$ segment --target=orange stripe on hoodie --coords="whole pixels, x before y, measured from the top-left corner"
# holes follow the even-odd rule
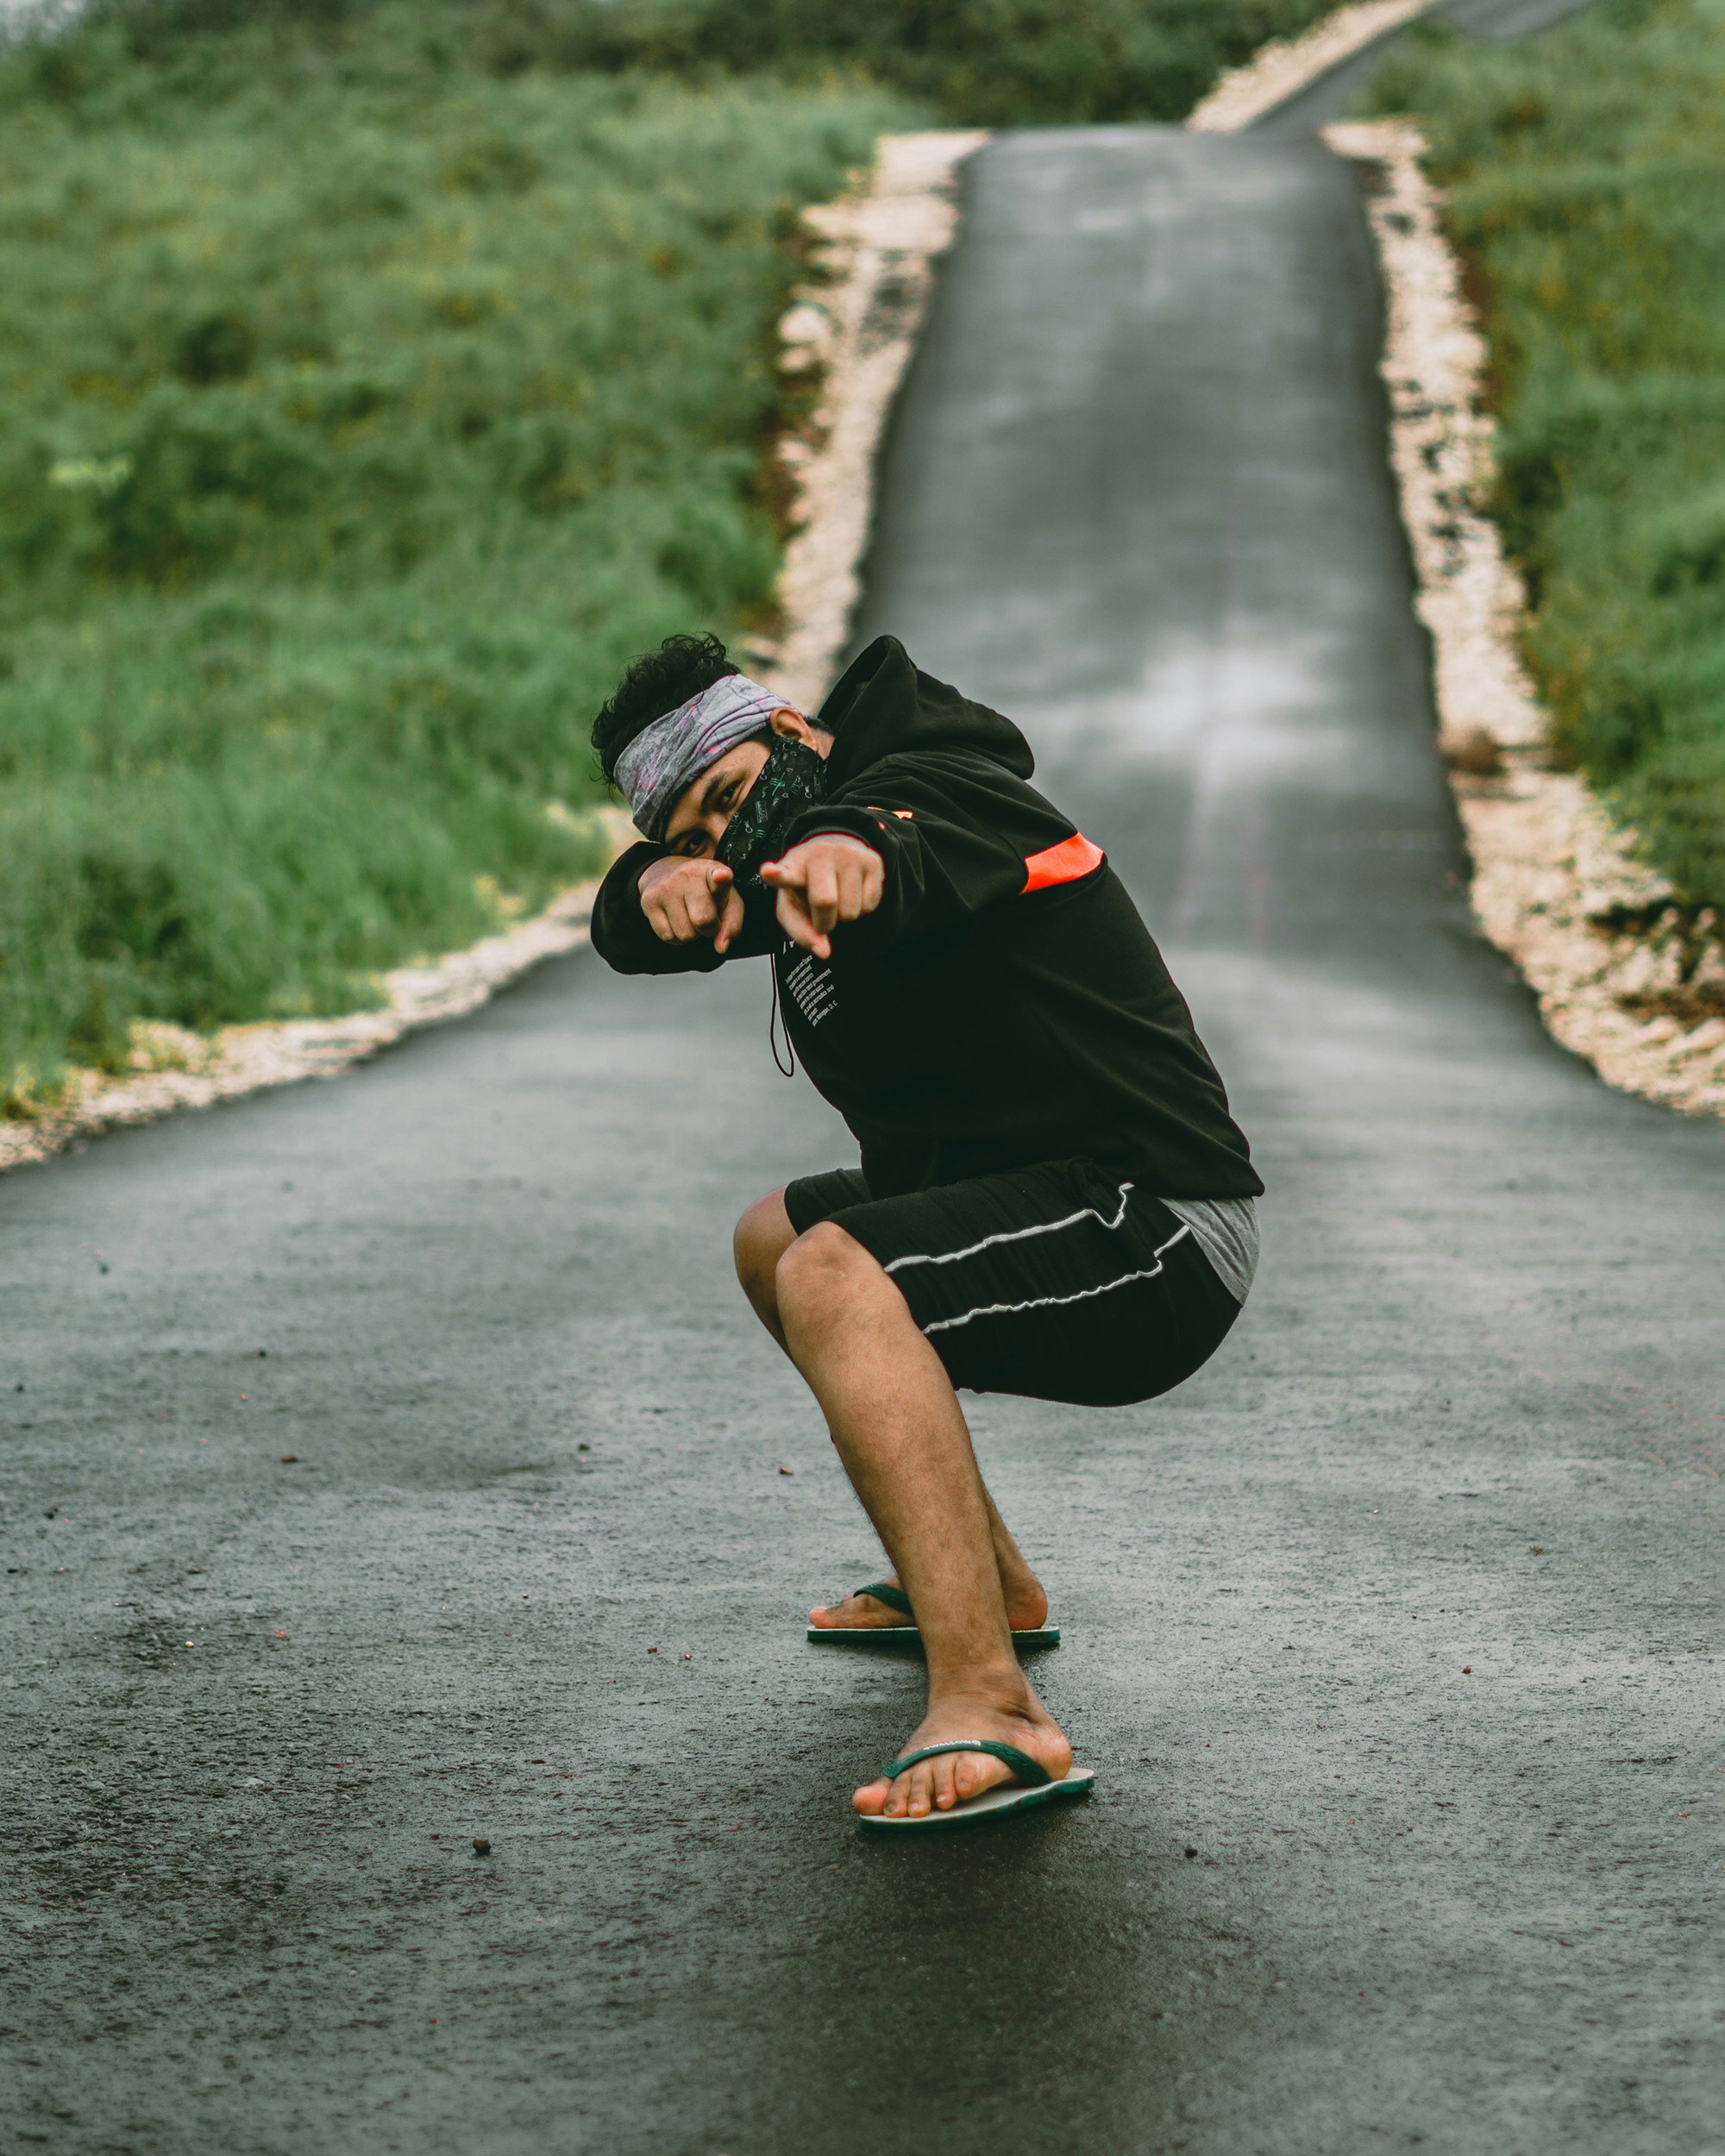
[[[1082,879],[1102,864],[1106,857],[1102,850],[1080,833],[1026,859],[1026,879],[1020,895]]]

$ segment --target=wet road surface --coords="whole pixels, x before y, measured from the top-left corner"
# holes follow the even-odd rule
[[[795,1379],[753,1328],[726,1269],[730,1222],[763,1188],[850,1156],[834,1118],[769,1061],[766,976],[631,984],[581,955],[359,1074],[124,1136],[0,1183],[0,1426],[5,1446],[5,2143],[72,2152],[869,2152],[910,2145],[1317,2156],[1389,2148],[1654,2156],[1721,2147],[1719,1531],[1725,1444],[1725,1133],[1610,1094],[1540,1031],[1527,997],[1471,931],[1381,443],[1376,285],[1351,176],[1302,139],[1101,128],[1002,139],[974,167],[969,218],[894,432],[866,622],[1026,724],[1050,788],[1112,852],[1170,951],[1269,1179],[1264,1266],[1248,1313],[1216,1363],[1168,1401],[1114,1413],[977,1401],[984,1464],[1067,1629],[1038,1677],[1100,1782],[1087,1808],[885,1847],[849,1825],[846,1797],[917,1717],[915,1664],[804,1645],[802,1608],[871,1574],[871,1541]]]

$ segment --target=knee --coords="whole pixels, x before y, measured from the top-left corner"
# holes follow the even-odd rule
[[[784,1208],[782,1190],[760,1200],[740,1218],[733,1234],[733,1257],[738,1280],[751,1299],[758,1301],[762,1293],[770,1295],[775,1268],[787,1244],[796,1237]]]
[[[856,1287],[862,1273],[879,1273],[877,1263],[848,1232],[829,1222],[820,1222],[793,1241],[778,1259],[775,1277],[778,1305],[787,1317],[806,1316],[831,1306]]]

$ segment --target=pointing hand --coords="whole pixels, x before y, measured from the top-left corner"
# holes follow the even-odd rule
[[[884,868],[881,855],[862,840],[844,834],[820,834],[790,849],[779,861],[762,865],[762,880],[777,893],[776,911],[781,927],[792,941],[824,960],[831,955],[831,931],[840,923],[856,920],[878,908],[884,894]]]
[[[744,909],[729,868],[712,860],[668,857],[654,862],[642,874],[638,884],[642,911],[660,941],[684,944],[699,938],[712,939],[719,955],[726,951],[743,924]]]

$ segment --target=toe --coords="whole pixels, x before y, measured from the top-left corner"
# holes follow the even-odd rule
[[[886,1808],[892,1787],[884,1777],[878,1777],[859,1788],[853,1795],[853,1807],[860,1814],[866,1816],[880,1815]]]
[[[975,1753],[957,1755],[954,1765],[954,1782],[958,1801],[963,1802],[980,1796],[994,1786],[1009,1778],[1005,1764],[988,1755]]]
[[[919,1765],[899,1776],[892,1784],[891,1792],[884,1808],[887,1815],[896,1818],[925,1816],[931,1807],[931,1779],[927,1767]]]
[[[846,1595],[836,1605],[812,1608],[808,1613],[810,1621],[819,1628],[855,1628],[881,1622],[901,1623],[903,1620],[888,1611],[873,1597],[854,1595]]]

